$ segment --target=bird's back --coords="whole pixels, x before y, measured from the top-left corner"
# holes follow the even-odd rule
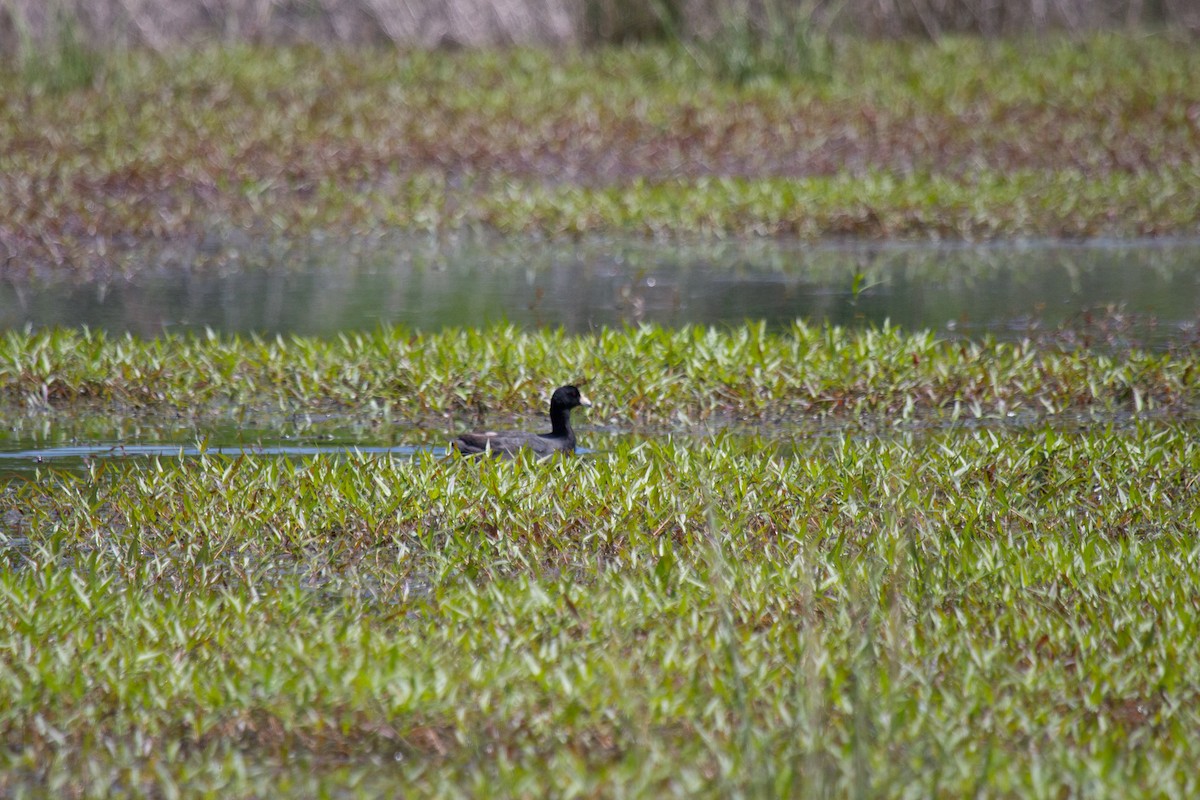
[[[497,433],[468,433],[460,436],[452,444],[459,452],[468,455],[490,453],[498,455],[513,456],[523,449],[529,449],[536,455],[548,455],[558,452],[574,452],[575,446],[574,436],[560,437],[521,432],[505,432]]]

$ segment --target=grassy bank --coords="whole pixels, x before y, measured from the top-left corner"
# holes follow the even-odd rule
[[[0,73],[0,139],[5,168],[0,175],[0,245],[7,270],[113,268],[128,244],[191,238],[219,251],[223,232],[245,229],[264,236],[302,237],[320,231],[350,234],[388,230],[443,231],[468,228],[558,236],[605,233],[973,238],[1004,236],[1119,236],[1198,233],[1200,217],[1200,91],[1192,77],[1200,71],[1196,47],[1168,36],[1102,36],[1077,40],[1043,39],[1020,43],[946,39],[937,44],[841,42],[829,53],[828,69],[737,85],[722,79],[682,49],[667,47],[558,53],[522,50],[434,53],[366,49],[325,52],[307,48],[181,50],[170,54],[110,53],[64,77],[54,68]]]

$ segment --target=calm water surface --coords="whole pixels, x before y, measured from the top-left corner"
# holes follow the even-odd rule
[[[588,241],[576,244],[466,237],[448,241],[412,238],[240,247],[217,268],[205,267],[206,252],[177,249],[154,255],[133,280],[0,282],[0,328],[88,325],[97,329],[153,336],[164,332],[211,329],[220,332],[326,335],[398,324],[425,331],[506,321],[526,327],[561,326],[573,332],[644,321],[665,324],[736,324],[752,318],[779,328],[797,319],[848,326],[892,324],[958,336],[989,334],[1008,339],[1086,319],[1089,314],[1118,312],[1133,320],[1151,344],[1194,328],[1200,315],[1200,240],[970,245],[839,245],[768,241],[668,244],[643,241]]]
[[[782,328],[797,318],[852,327],[890,323],[912,329],[931,329],[945,336],[993,336],[1004,339],[1089,328],[1097,318],[1104,323],[1108,346],[1177,346],[1195,342],[1200,312],[1200,240],[1071,243],[1051,242],[973,246],[841,245],[770,241],[667,244],[643,241],[587,241],[571,244],[464,236],[457,239],[406,238],[279,245],[222,245],[216,265],[212,248],[163,250],[138,267],[137,279],[30,281],[0,278],[0,329],[78,325],[145,336],[210,328],[219,332],[326,335],[398,324],[423,331],[507,321],[523,327],[560,326],[575,332],[639,322],[733,325],[751,318]],[[0,430],[0,483],[50,468],[82,471],[97,463],[133,463],[151,456],[188,457],[201,452],[292,457],[359,452],[409,457],[426,450],[440,456],[451,432],[422,430],[376,422],[299,417],[267,425],[229,423],[201,430],[169,420],[48,419],[38,428]],[[592,430],[590,445],[603,450],[613,433]]]

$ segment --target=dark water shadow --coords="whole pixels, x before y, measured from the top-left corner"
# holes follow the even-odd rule
[[[75,473],[85,472],[94,464],[122,467],[157,459],[189,459],[204,455],[235,457],[278,457],[298,459],[317,457],[389,456],[407,459],[426,452],[443,457],[450,436],[439,431],[398,424],[378,418],[362,419],[344,415],[265,417],[248,424],[235,420],[212,421],[200,424],[165,415],[122,418],[99,414],[80,413],[12,421],[8,430],[0,430],[0,483],[50,469]]]
[[[218,445],[169,443],[155,444],[132,444],[98,442],[70,446],[37,448],[0,452],[0,471],[26,471],[28,467],[45,464],[67,469],[83,469],[91,461],[103,459],[172,458],[184,458],[205,455],[235,456],[278,456],[296,458],[315,456],[379,455],[411,457],[425,451],[437,456],[446,455],[446,448],[406,446],[390,447],[377,446],[303,445]]]

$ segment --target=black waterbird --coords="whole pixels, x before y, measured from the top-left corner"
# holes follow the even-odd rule
[[[547,456],[557,452],[573,453],[576,446],[576,437],[570,422],[570,410],[580,406],[588,407],[592,404],[575,385],[561,386],[552,393],[549,407],[551,432],[542,434],[516,431],[512,432],[490,432],[464,434],[450,443],[453,448],[465,455],[490,454],[512,457],[523,449],[528,449],[538,456]]]

